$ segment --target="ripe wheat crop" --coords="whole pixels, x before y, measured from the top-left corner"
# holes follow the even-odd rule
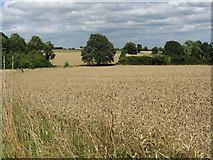
[[[18,71],[5,73],[3,88],[3,121],[3,157],[29,157],[38,158],[40,157],[51,158],[55,157],[60,158],[68,157],[75,158],[85,157],[90,158],[159,158],[199,158],[210,157],[211,139],[211,70],[210,66],[110,66],[105,67],[79,67],[46,69],[21,72]]]
[[[56,54],[56,58],[51,61],[52,64],[58,66],[62,66],[65,64],[66,60],[70,65],[75,66],[81,65],[85,64],[81,61],[81,51],[79,50],[55,50],[54,53]],[[120,54],[120,50],[119,52],[118,50],[114,58],[114,63],[118,62]]]

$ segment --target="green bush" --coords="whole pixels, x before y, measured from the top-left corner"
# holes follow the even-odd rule
[[[131,56],[127,57],[124,57],[119,60],[118,64],[129,65],[152,65],[152,57],[144,56]]]
[[[67,61],[64,63],[64,67],[69,67],[70,66],[68,62]]]
[[[153,56],[152,60],[152,64],[155,65],[165,65],[170,63],[170,56],[162,55],[156,55],[154,56]]]
[[[185,64],[192,65],[199,65],[206,64],[210,65],[211,63],[211,59],[209,58],[204,58],[206,59],[202,58],[198,58],[194,56],[187,56],[189,57],[185,57],[184,62]]]
[[[184,65],[185,63],[185,57],[183,56],[171,56],[171,59],[170,64],[179,65]]]
[[[4,64],[5,64],[5,68],[7,69],[26,68],[31,68],[46,67],[50,67],[52,66],[50,62],[50,60],[54,58],[55,54],[53,52],[54,45],[49,41],[47,43],[43,43],[43,41],[37,36],[33,36],[29,42],[27,44],[24,39],[18,34],[17,33],[13,34],[9,37],[5,36],[2,32],[2,34],[0,34],[0,39],[2,39],[2,56],[3,56],[1,60],[3,65]]]
[[[34,54],[36,55],[23,55],[21,59],[20,57],[20,59],[16,61],[16,65],[14,65],[14,68],[30,68],[32,69],[37,68],[50,67],[52,66],[50,62],[43,57],[45,56],[38,54]]]

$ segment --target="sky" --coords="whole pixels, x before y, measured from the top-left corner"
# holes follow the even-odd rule
[[[13,33],[17,33],[24,38],[28,42],[33,35],[37,35],[41,37],[44,42],[51,41],[56,47],[61,46],[67,48],[78,48],[81,46],[85,46],[91,34],[99,33],[105,35],[114,45],[114,47],[122,47],[129,41],[151,48],[155,46],[163,47],[166,41],[175,40],[183,44],[187,40],[199,40],[207,42],[211,42],[211,3],[207,0],[193,2],[187,1],[170,1],[164,0],[156,2],[152,2],[147,0],[134,0],[130,1],[126,0],[118,0],[114,1],[110,0],[102,0],[98,2],[94,0],[77,0],[69,1],[63,0],[32,0],[12,1],[8,0],[1,3],[0,7],[1,11],[0,14],[2,24],[1,31],[9,36]]]

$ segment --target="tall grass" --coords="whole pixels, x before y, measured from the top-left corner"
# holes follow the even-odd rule
[[[188,151],[183,149],[180,145],[173,146],[159,141],[154,137],[158,135],[146,135],[145,133],[135,134],[135,129],[129,124],[116,124],[114,120],[115,114],[111,111],[105,111],[105,114],[109,116],[108,121],[97,119],[93,120],[89,119],[83,119],[70,115],[69,117],[65,117],[58,115],[52,115],[45,113],[40,112],[42,111],[31,110],[29,106],[23,105],[10,105],[6,104],[4,107],[4,119],[3,142],[3,157],[6,158],[55,158],[53,157],[62,158],[66,157],[77,158],[137,158],[141,157],[152,158],[183,158],[196,157],[195,152],[191,147]]]

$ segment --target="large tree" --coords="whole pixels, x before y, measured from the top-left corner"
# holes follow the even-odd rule
[[[48,67],[52,65],[50,64],[49,60],[54,58],[54,54],[52,50],[54,48],[53,44],[49,41],[47,43],[43,43],[43,41],[37,36],[33,36],[29,42],[28,45],[25,41],[25,39],[20,36],[16,33],[12,34],[9,38],[2,33],[1,32],[0,36],[2,43],[1,42],[3,55],[2,62],[3,66],[7,69],[14,68],[29,68],[44,67]]]
[[[45,43],[44,46],[44,51],[46,60],[49,60],[47,61],[54,59],[55,57],[54,51],[53,53],[54,45],[50,42],[52,41],[49,41]]]
[[[26,45],[27,45],[25,41],[25,39],[18,35],[20,34],[17,33],[13,33],[15,34],[12,34],[8,40],[7,44],[8,46],[9,52],[16,53],[25,53],[26,51]]]
[[[139,54],[141,50],[142,52],[142,44],[137,44],[137,50]]]
[[[39,36],[34,35],[34,37],[33,35],[30,41],[29,41],[27,46],[28,50],[28,53],[31,54],[43,54],[44,44],[42,40]]]
[[[141,50],[145,51],[149,51],[149,50],[147,46],[146,46]]]
[[[114,48],[113,44],[109,41],[105,35],[99,34],[91,34],[91,35],[88,41],[87,40],[87,44],[81,51],[82,60],[84,63],[91,64],[96,64],[100,65],[101,64],[105,64],[109,63],[114,62],[114,55],[116,54],[116,50]]]
[[[159,48],[157,47],[153,47],[152,50],[152,54],[157,54],[159,50]]]
[[[197,40],[199,41],[195,41],[189,40],[185,42],[184,45],[185,50],[184,48],[184,50],[186,55],[189,56],[193,56],[197,58],[209,58],[211,57],[210,54],[212,52],[212,48],[211,44],[209,44],[206,42],[202,43],[201,41]]]
[[[164,49],[164,54],[172,56],[183,55],[184,53],[184,49],[183,47],[179,42],[175,41],[167,41],[164,47],[165,51]]]
[[[128,44],[127,42],[123,48],[128,54],[137,54],[137,49],[136,44],[132,42],[128,42]]]

